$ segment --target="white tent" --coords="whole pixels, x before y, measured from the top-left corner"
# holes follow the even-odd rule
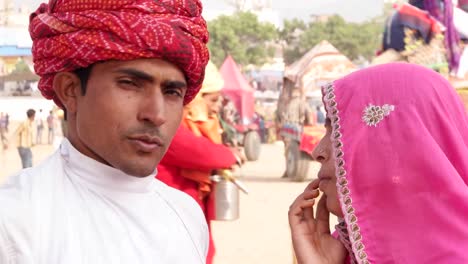
[[[286,68],[284,76],[295,83],[295,86],[302,89],[304,93],[308,93],[312,91],[320,89],[321,85],[339,78],[357,69],[357,68],[346,56],[341,53],[332,45],[328,41],[324,40],[318,44],[303,56],[303,57]]]

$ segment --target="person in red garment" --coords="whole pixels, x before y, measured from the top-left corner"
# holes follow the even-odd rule
[[[185,112],[182,124],[179,128],[165,156],[158,166],[158,174],[157,178],[170,186],[186,193],[196,200],[201,207],[206,217],[209,226],[210,228],[211,215],[210,211],[213,209],[208,206],[208,198],[211,191],[211,182],[210,177],[213,171],[220,169],[229,169],[236,165],[239,155],[237,151],[223,145],[221,139],[221,130],[217,116],[217,112],[220,106],[219,101],[215,99],[220,96],[220,91],[223,85],[222,79],[216,75],[215,66],[210,63],[206,70],[205,80],[198,96],[185,108]],[[211,264],[213,261],[215,250],[213,239],[210,231],[210,241],[207,259],[207,264]]]

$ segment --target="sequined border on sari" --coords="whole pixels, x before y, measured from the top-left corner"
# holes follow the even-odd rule
[[[351,192],[348,186],[348,181],[346,178],[346,170],[344,167],[345,163],[339,114],[338,105],[335,99],[335,88],[333,83],[330,83],[322,87],[323,99],[327,112],[328,117],[331,121],[331,125],[332,129],[331,138],[336,169],[337,185],[340,202],[347,228],[351,245],[352,251],[350,255],[354,255],[358,264],[370,264],[367,258],[367,255],[365,251],[365,247],[363,243],[357,216],[355,215],[355,211],[351,197]]]

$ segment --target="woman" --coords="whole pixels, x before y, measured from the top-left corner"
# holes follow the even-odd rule
[[[313,152],[313,158],[321,163],[318,180],[313,181],[291,206],[289,216],[293,243],[299,263],[453,263],[468,263],[468,225],[466,221],[468,213],[468,120],[464,107],[454,90],[446,80],[436,73],[420,66],[400,63],[395,63],[368,68],[349,75],[322,89],[327,112],[327,134]],[[329,228],[329,212],[341,218],[336,233],[332,235]],[[323,193],[314,216],[313,207],[320,191]]]

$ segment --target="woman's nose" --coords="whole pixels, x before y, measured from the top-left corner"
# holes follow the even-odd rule
[[[312,158],[316,161],[320,162],[321,163],[327,160],[329,154],[328,152],[329,146],[327,147],[326,139],[324,137],[315,148],[312,153]]]

